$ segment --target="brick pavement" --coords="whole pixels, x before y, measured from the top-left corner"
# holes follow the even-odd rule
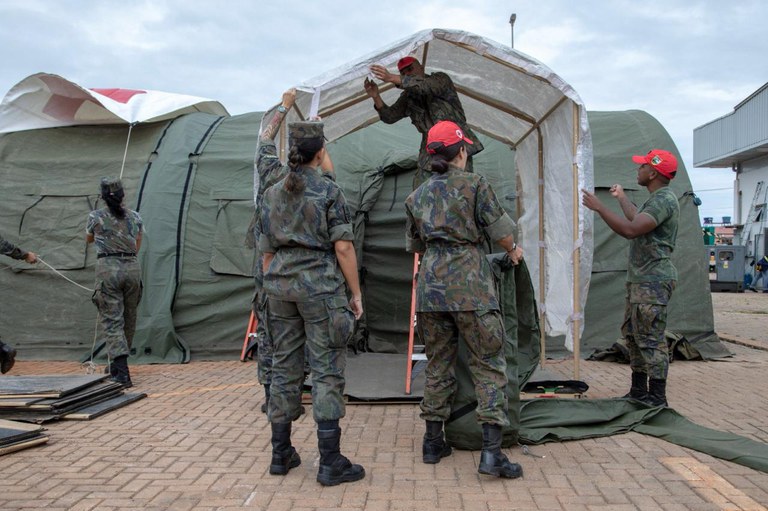
[[[271,476],[267,472],[270,456],[269,433],[265,416],[257,411],[264,394],[255,381],[255,364],[233,361],[132,367],[137,389],[149,393],[148,398],[88,422],[60,421],[47,424],[50,441],[46,445],[0,457],[0,510],[233,510],[237,509],[302,510],[362,509],[388,511],[418,509],[507,510],[757,510],[768,501],[768,475],[651,437],[634,433],[530,448],[539,457],[523,456],[519,447],[508,451],[510,457],[522,463],[526,474],[522,480],[498,480],[477,474],[478,452],[459,451],[435,466],[420,463],[421,424],[415,405],[353,405],[343,421],[342,449],[351,459],[364,465],[368,474],[363,481],[325,489],[315,482],[318,458],[312,417],[303,416],[294,427],[294,441],[304,463],[285,477]],[[730,343],[734,358],[716,362],[676,362],[670,367],[669,401],[674,408],[698,424],[737,433],[768,443],[768,401],[762,391],[768,383],[768,352]],[[589,397],[602,398],[623,393],[630,374],[627,365],[582,361],[581,376],[590,386]],[[34,362],[19,360],[12,374],[58,374],[82,372],[74,362]],[[569,378],[572,373],[571,361],[548,362],[547,369]]]

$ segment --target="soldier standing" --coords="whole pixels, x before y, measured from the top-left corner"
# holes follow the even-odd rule
[[[406,250],[423,254],[417,285],[416,307],[418,332],[425,344],[427,357],[426,380],[420,415],[426,422],[426,432],[423,441],[423,462],[433,464],[452,453],[444,439],[443,427],[450,414],[451,403],[456,390],[455,368],[458,352],[458,339],[460,334],[466,344],[477,400],[477,420],[482,424],[483,442],[479,473],[514,479],[523,475],[521,466],[508,460],[501,450],[502,428],[509,425],[508,406],[505,391],[507,381],[503,322],[490,268],[483,246],[486,235],[504,248],[514,265],[522,259],[522,249],[515,244],[512,232],[516,225],[503,209],[484,177],[464,171],[468,156],[467,145],[473,144],[458,125],[449,121],[440,121],[429,130],[426,147],[432,158],[432,176],[406,198]]]
[[[624,322],[621,329],[629,350],[632,373],[630,392],[623,397],[642,401],[653,406],[667,406],[666,385],[669,367],[669,353],[664,333],[666,325],[668,303],[677,281],[677,271],[670,258],[675,246],[678,228],[679,204],[676,195],[668,186],[677,173],[677,159],[669,151],[654,149],[645,155],[634,155],[631,160],[640,165],[637,170],[637,182],[648,190],[650,196],[638,209],[626,196],[621,185],[615,183],[610,189],[611,195],[617,199],[625,218],[607,208],[593,193],[583,190],[582,204],[599,214],[612,230],[621,236],[630,240]]]
[[[373,80],[365,79],[364,86],[366,93],[373,99],[375,108],[384,124],[392,124],[406,117],[410,117],[412,123],[422,135],[420,147],[417,173],[414,179],[414,189],[428,178],[431,168],[430,157],[426,147],[427,134],[434,124],[442,120],[448,120],[457,124],[465,135],[472,143],[466,150],[469,155],[465,171],[472,172],[472,156],[483,150],[483,146],[477,137],[468,127],[464,110],[450,76],[442,72],[426,74],[424,68],[418,60],[410,56],[406,56],[398,61],[399,74],[390,73],[383,65],[373,65],[370,69],[379,80],[393,84],[403,90],[396,102],[390,106],[383,101],[379,93],[378,86]]]
[[[19,260],[23,260],[30,264],[34,264],[38,261],[36,253],[24,251],[5,239],[0,234],[0,254]],[[11,346],[0,341],[0,373],[5,374],[12,368],[15,363],[16,350]]]
[[[318,166],[331,164],[324,145],[323,124],[318,122],[289,123],[289,173],[284,179],[265,191],[261,205],[259,245],[264,259],[264,291],[268,298],[268,328],[274,347],[268,416],[271,423],[273,451],[269,473],[282,476],[301,464],[301,459],[291,443],[291,424],[300,416],[300,399],[306,346],[311,369],[313,414],[316,422],[320,461],[317,481],[326,487],[359,480],[365,476],[364,467],[352,463],[340,453],[341,430],[338,421],[346,414],[343,397],[347,343],[353,334],[355,322],[363,312],[351,223],[342,191],[332,179],[317,171]],[[347,298],[347,289],[352,294],[351,302]]]
[[[294,104],[296,96],[296,90],[292,88],[283,93],[282,100],[269,124],[260,135],[256,152],[256,168],[259,178],[259,182],[255,205],[255,219],[253,226],[254,243],[257,253],[256,266],[254,270],[255,284],[255,291],[253,307],[255,316],[258,320],[257,332],[258,380],[264,386],[265,396],[265,402],[261,408],[262,412],[267,413],[270,396],[270,388],[272,377],[272,366],[273,344],[267,328],[267,298],[263,290],[263,260],[258,245],[260,235],[259,214],[264,191],[275,183],[284,178],[288,171],[287,167],[283,165],[278,156],[274,140],[285,117]]]
[[[127,360],[135,331],[137,307],[142,295],[141,269],[137,257],[142,238],[143,222],[138,213],[123,206],[124,191],[120,179],[101,178],[101,197],[107,206],[90,212],[86,226],[86,238],[88,243],[95,242],[97,254],[95,291],[92,299],[98,310],[108,354],[111,379],[128,388],[132,386]]]

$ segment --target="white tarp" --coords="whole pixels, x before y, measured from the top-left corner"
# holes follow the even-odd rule
[[[574,350],[573,321],[579,324],[578,336],[583,329],[583,313],[592,265],[592,218],[579,203],[579,188],[591,189],[593,184],[593,156],[586,109],[576,92],[547,66],[528,56],[509,47],[466,32],[440,29],[420,32],[354,62],[331,71],[298,86],[296,106],[288,115],[288,122],[319,115],[325,123],[325,135],[331,141],[378,121],[378,116],[363,89],[363,79],[370,76],[369,65],[379,63],[394,71],[398,60],[408,54],[418,58],[429,73],[443,71],[450,75],[456,85],[470,126],[475,130],[515,147],[521,197],[518,239],[526,254],[526,258],[537,293],[538,306],[543,310],[545,331],[550,335],[566,335],[566,348]],[[401,90],[380,84],[382,99],[389,105],[396,100]],[[272,117],[273,109],[264,116],[264,123]],[[258,173],[254,185],[258,188]]]
[[[220,115],[228,115],[226,109],[219,102],[199,97],[148,90],[116,89],[87,89],[55,74],[39,73],[26,78],[11,88],[0,104],[0,133],[76,125],[129,124],[167,120],[188,113],[200,111]]]

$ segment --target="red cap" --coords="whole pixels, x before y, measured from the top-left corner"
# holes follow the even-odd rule
[[[414,57],[410,56],[406,56],[406,57],[401,58],[398,62],[397,66],[399,71],[401,71],[405,68],[417,61]]]
[[[461,128],[453,122],[449,121],[439,121],[429,130],[427,140],[427,150],[429,154],[435,154],[437,148],[442,147],[451,146],[462,141],[468,144],[473,145],[472,141],[466,137]]]
[[[645,155],[636,155],[632,156],[633,162],[639,164],[647,164],[654,168],[660,174],[669,179],[673,179],[676,174],[678,163],[676,157],[668,151],[657,149],[653,149]]]

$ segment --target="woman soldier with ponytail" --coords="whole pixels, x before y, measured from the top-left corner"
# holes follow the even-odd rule
[[[123,206],[124,192],[120,179],[101,178],[101,197],[107,206],[89,213],[86,228],[87,243],[95,242],[97,254],[96,273],[96,283],[93,301],[97,307],[108,354],[111,379],[128,388],[132,386],[127,360],[135,331],[137,307],[142,295],[141,269],[137,259],[137,253],[141,244],[143,225],[140,214]]]
[[[353,334],[355,322],[363,313],[352,228],[344,195],[330,173],[332,163],[324,145],[323,124],[319,122],[298,122],[289,124],[289,156],[287,176],[264,192],[261,205],[259,246],[263,255],[263,287],[268,299],[267,325],[274,347],[268,414],[272,430],[272,457],[269,472],[283,476],[302,462],[291,442],[291,425],[300,415],[300,402],[304,371],[305,345],[311,371],[313,415],[316,422],[320,461],[317,481],[325,486],[360,480],[366,475],[363,467],[352,463],[340,453],[341,430],[338,421],[345,415],[344,392],[347,342]]]
[[[509,425],[506,390],[507,380],[503,322],[490,268],[484,249],[486,236],[503,247],[513,264],[518,264],[522,257],[522,249],[516,245],[512,234],[515,224],[499,203],[489,184],[481,175],[464,172],[468,157],[467,144],[472,144],[457,124],[441,120],[428,131],[426,150],[431,156],[432,176],[406,198],[406,250],[423,254],[418,278],[416,294],[417,328],[426,347],[427,361],[424,395],[421,405],[421,418],[427,422],[422,451],[424,463],[435,464],[452,452],[443,435],[443,425],[449,417],[456,388],[455,368],[460,336],[467,349],[470,369],[477,400],[476,414],[483,430],[483,444],[478,471],[495,477],[516,478],[523,474],[519,464],[510,462],[501,450],[502,428]]]

